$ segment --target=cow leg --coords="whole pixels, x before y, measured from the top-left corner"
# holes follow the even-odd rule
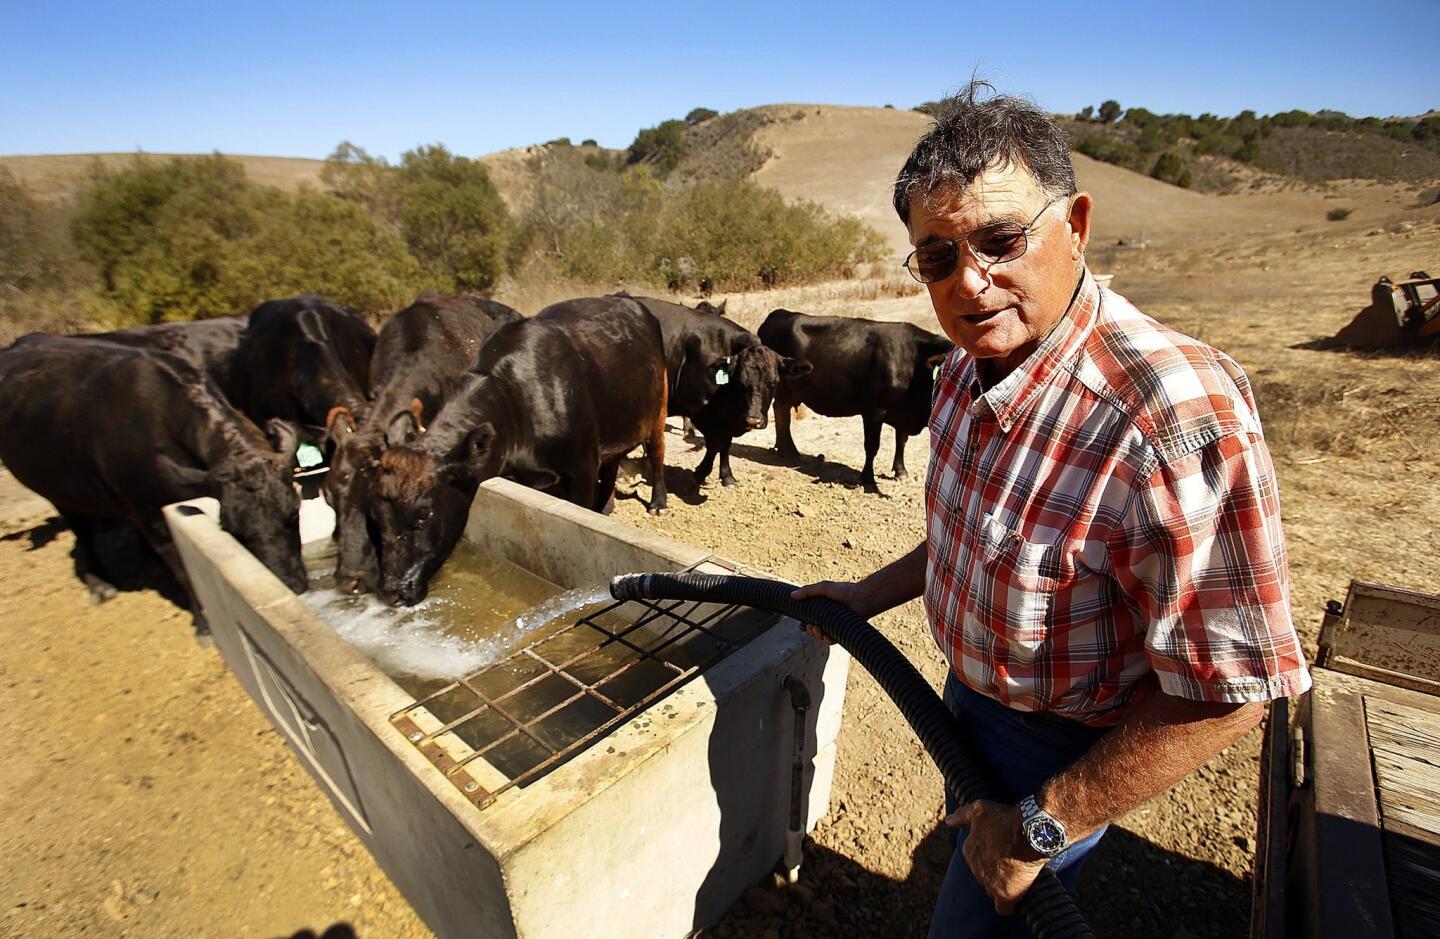
[[[892,467],[892,473],[895,480],[899,481],[908,478],[908,473],[904,459],[904,450],[909,437],[897,428],[895,431],[895,449]]]
[[[779,455],[790,460],[798,460],[801,456],[793,440],[790,429],[793,403],[777,395],[773,403],[776,433],[776,441],[775,448]]]
[[[609,463],[601,465],[592,510],[607,515],[612,514],[614,507],[614,494],[621,462],[621,458],[616,458]]]
[[[157,514],[138,517],[135,522],[142,535],[170,569],[187,597],[197,638],[209,642],[210,630],[202,608],[196,596],[178,551],[162,515]]]
[[[644,448],[650,465],[652,496],[647,512],[652,515],[661,515],[667,513],[667,496],[664,475],[665,442],[664,433],[664,400],[662,395],[662,404],[651,434]]]
[[[105,569],[96,544],[96,528],[94,520],[89,517],[62,512],[62,518],[75,535],[76,541],[74,552],[76,572],[88,590],[92,603],[102,603],[115,597],[118,589],[104,577]]]
[[[723,438],[720,450],[720,478],[722,485],[732,487],[737,484],[730,467],[730,452],[733,438],[727,436]]]
[[[883,412],[865,412],[862,416],[864,428],[865,462],[861,477],[861,481],[865,491],[871,493],[878,493],[879,489],[874,474],[874,461],[880,444],[883,425]]]
[[[694,472],[695,481],[697,485],[703,485],[713,469],[718,450],[708,435],[705,438],[705,448],[706,452]]]

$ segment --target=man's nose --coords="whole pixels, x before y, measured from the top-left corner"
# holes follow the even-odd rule
[[[993,284],[988,270],[965,244],[957,260],[959,283],[959,291],[965,299],[976,299]]]

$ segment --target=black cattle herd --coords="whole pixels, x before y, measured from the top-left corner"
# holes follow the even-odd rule
[[[625,294],[557,302],[530,318],[490,299],[426,294],[385,322],[377,335],[358,312],[312,294],[262,303],[244,315],[72,336],[32,333],[0,352],[0,459],[24,485],[51,501],[76,535],[76,569],[97,602],[115,594],[95,543],[98,526],[117,518],[133,524],[189,591],[189,585],[160,510],[167,504],[206,495],[219,498],[221,524],[295,592],[305,590],[298,526],[299,498],[293,479],[297,446],[306,442],[321,449],[329,465],[322,491],[336,513],[337,587],[350,593],[375,591],[392,604],[413,605],[460,538],[478,483],[500,475],[598,512],[610,511],[621,459],[643,445],[652,487],[650,513],[665,511],[665,418],[684,416],[704,438],[706,452],[694,475],[703,483],[718,462],[721,483],[735,484],[729,460],[733,438],[764,427],[773,402],[779,454],[798,458],[790,430],[791,410],[801,405],[828,416],[862,415],[865,434],[864,487],[877,491],[873,465],[883,423],[896,429],[894,475],[904,477],[904,442],[926,426],[935,364],[953,349],[950,341],[912,325],[774,311],[753,334],[705,302],[697,308]],[[192,596],[198,629],[206,627]]]

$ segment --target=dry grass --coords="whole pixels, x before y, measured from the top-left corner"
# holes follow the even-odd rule
[[[7,169],[38,198],[54,200],[66,197],[82,186],[97,164],[111,169],[123,166],[136,157],[136,153],[96,153],[28,156],[0,156],[0,168]],[[302,184],[320,185],[320,171],[324,164],[323,160],[284,157],[233,155],[245,168],[247,176],[254,181],[292,191]],[[154,159],[167,160],[175,154],[144,154]]]

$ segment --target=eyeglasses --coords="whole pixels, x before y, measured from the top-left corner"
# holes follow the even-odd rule
[[[1046,211],[1066,197],[1049,201],[1025,226],[1013,221],[1002,221],[972,230],[961,238],[981,266],[987,267],[1016,260],[1025,254],[1028,247],[1028,237]],[[934,283],[945,280],[954,273],[959,262],[959,242],[955,240],[937,240],[918,247],[907,256],[903,265],[914,279],[922,283]]]

